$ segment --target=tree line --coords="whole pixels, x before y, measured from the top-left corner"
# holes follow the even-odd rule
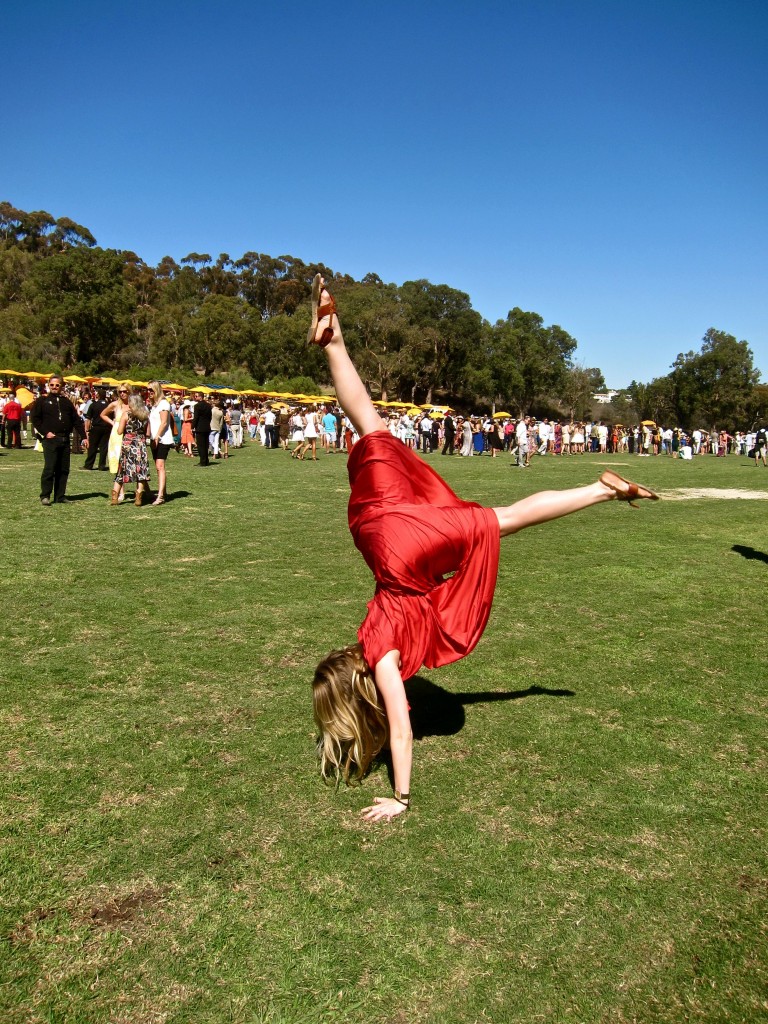
[[[310,319],[311,281],[322,272],[341,307],[347,344],[374,398],[474,407],[483,406],[584,418],[592,412],[592,394],[606,385],[601,371],[575,362],[576,340],[558,325],[546,325],[541,315],[516,307],[493,325],[481,317],[464,291],[423,280],[388,285],[372,272],[359,281],[322,264],[250,251],[239,258],[192,252],[177,261],[168,255],[152,267],[133,252],[99,247],[89,229],[66,217],[56,218],[44,211],[25,212],[6,202],[0,203],[0,361],[8,366],[43,371],[64,368],[77,374],[171,375],[188,385],[212,378],[234,386],[311,393],[330,383],[325,360],[318,348],[304,344]],[[646,385],[634,383],[611,413],[630,419],[655,414],[693,427],[690,418],[715,416],[722,425],[743,423],[745,411],[760,389],[748,345],[718,331],[709,331],[701,353],[679,356],[671,375]],[[721,361],[737,362],[739,369],[717,374]]]

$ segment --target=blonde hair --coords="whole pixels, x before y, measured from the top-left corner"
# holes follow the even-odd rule
[[[367,772],[374,757],[380,752],[388,737],[387,719],[376,687],[371,669],[364,657],[361,645],[357,643],[340,650],[333,651],[317,666],[313,682],[313,702],[314,718],[320,732],[318,747],[321,773],[326,780],[333,780],[338,784],[342,778],[348,784],[359,783]]]
[[[157,380],[151,380],[148,384],[148,389],[152,396],[152,404],[156,405],[161,399],[165,397],[162,387]]]
[[[149,416],[149,412],[139,391],[134,391],[130,396],[127,405],[129,418],[133,418],[141,422],[145,422]]]

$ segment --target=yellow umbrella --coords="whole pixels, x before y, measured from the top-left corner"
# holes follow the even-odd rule
[[[70,375],[64,377],[65,382],[69,382],[84,383],[89,383],[86,379],[77,375]]]
[[[499,411],[494,414],[494,419],[505,418],[511,418],[511,413],[504,411]]]
[[[407,410],[408,416],[417,416],[421,414],[422,410],[417,407],[412,407]]]
[[[24,372],[18,375],[31,379],[47,379],[52,375],[31,371],[28,372]]]
[[[656,427],[656,425],[655,421],[651,420],[643,420],[645,421],[641,421],[641,425],[652,426]]]
[[[116,386],[119,382],[115,378],[109,377],[101,377],[96,379],[97,383],[104,385]]]
[[[186,391],[189,389],[187,387],[179,384],[170,383],[163,385],[163,389],[169,391]]]
[[[36,400],[34,394],[28,389],[24,387],[18,387],[16,394],[17,400],[25,410],[27,408]]]
[[[1,387],[0,389],[0,393],[6,394],[10,393],[11,389],[6,387]]]
[[[26,376],[18,371],[9,369],[0,369],[0,375],[7,376]]]
[[[217,389],[217,393],[221,395],[234,396],[238,396],[239,392],[231,388],[226,387]]]
[[[213,393],[213,389],[204,385],[202,385],[192,389],[194,391],[198,393],[207,394],[209,395]]]

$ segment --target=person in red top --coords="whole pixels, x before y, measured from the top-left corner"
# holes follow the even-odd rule
[[[369,821],[388,820],[409,808],[412,761],[412,734],[404,682],[424,665],[431,669],[454,662],[470,653],[480,638],[490,615],[498,568],[500,538],[612,499],[658,498],[654,493],[607,470],[596,483],[567,490],[541,492],[504,507],[490,508],[461,500],[431,467],[390,433],[372,403],[345,347],[334,302],[319,274],[313,284],[313,317],[308,340],[325,348],[339,403],[361,437],[347,461],[351,490],[348,514],[353,539],[375,577],[376,589],[355,644],[332,652],[317,666],[313,682],[313,709],[320,736],[318,744],[321,773],[327,778],[360,780],[387,741],[391,750],[395,796],[378,798],[361,812]]]
[[[4,412],[6,429],[6,448],[14,447],[18,449],[22,448],[21,439],[21,425],[23,413],[22,407],[16,398],[15,393],[12,393],[4,408]]]

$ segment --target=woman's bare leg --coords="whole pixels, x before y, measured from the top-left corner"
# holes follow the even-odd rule
[[[657,501],[658,497],[653,491],[625,480],[611,471],[606,471],[598,482],[580,487],[557,491],[542,491],[525,498],[510,506],[493,508],[499,521],[501,537],[513,534],[527,527],[548,522],[603,502],[617,499],[648,498]]]
[[[333,326],[333,338],[325,348],[338,401],[341,407],[350,420],[361,437],[373,432],[386,430],[386,426],[372,402],[346,349],[337,314],[322,318],[318,323],[317,336],[322,335],[322,331],[329,326]],[[331,300],[324,287],[321,296],[321,306]]]

